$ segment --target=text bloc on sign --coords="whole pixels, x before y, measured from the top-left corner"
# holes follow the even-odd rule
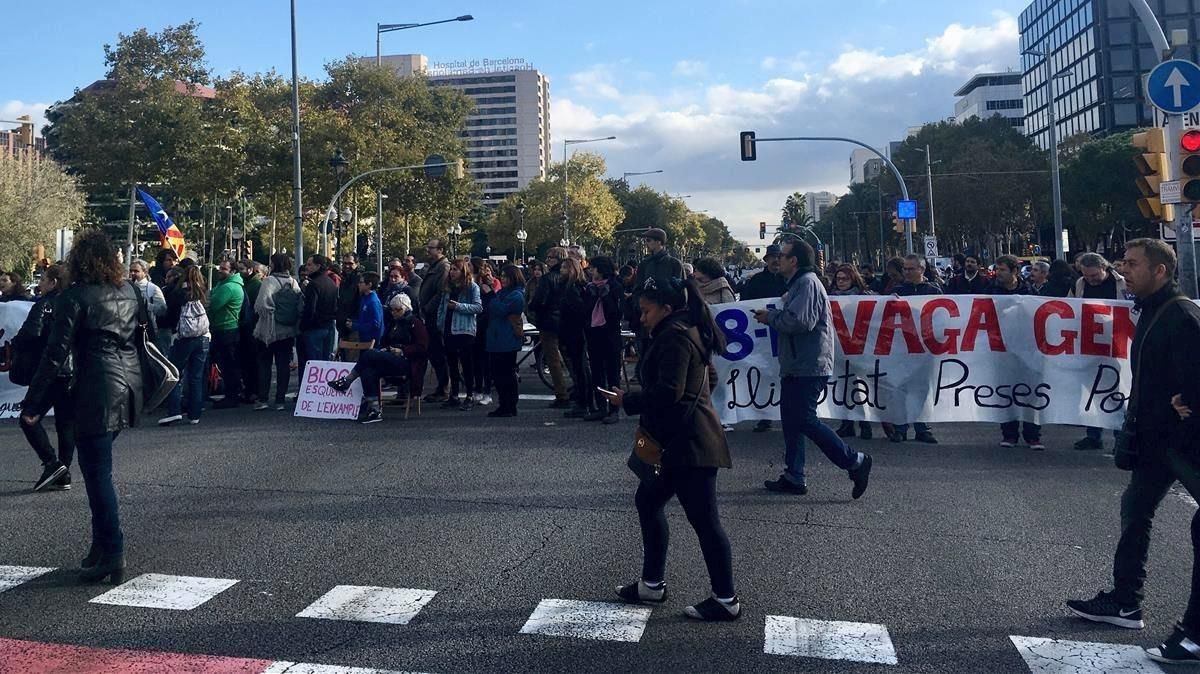
[[[1018,420],[1046,424],[1070,424],[1119,429],[1124,417],[1125,402],[1131,383],[1129,352],[1137,318],[1130,302],[1020,296],[944,295],[919,297],[867,296],[832,298],[829,322],[834,344],[833,373],[819,401],[818,414],[824,418],[895,422],[999,422]],[[780,380],[778,354],[782,342],[791,338],[753,320],[753,309],[780,305],[780,300],[758,300],[712,306],[713,313],[728,342],[725,354],[715,360],[719,379],[712,399],[724,423],[780,418]]]
[[[327,361],[308,361],[302,375],[294,416],[321,419],[345,419],[354,420],[358,418],[362,396],[361,382],[357,378],[347,392],[339,392],[328,386],[328,382],[349,375],[354,363]]]

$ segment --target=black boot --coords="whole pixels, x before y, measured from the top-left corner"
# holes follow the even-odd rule
[[[80,565],[81,569],[89,569],[95,566],[102,556],[101,550],[94,544],[92,544],[89,549],[87,556],[80,561]]]
[[[856,436],[854,422],[849,420],[844,420],[835,433],[841,438],[851,438]]]
[[[126,564],[123,554],[114,555],[102,554],[94,566],[81,570],[80,577],[81,582],[98,582],[108,578],[111,583],[115,585],[121,584],[124,580]]]

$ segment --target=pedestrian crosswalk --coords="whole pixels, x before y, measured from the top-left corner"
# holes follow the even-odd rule
[[[888,665],[903,665],[886,624],[834,621],[772,614],[764,617],[762,654],[775,657]],[[639,644],[654,625],[655,608],[614,602],[548,598],[539,601],[523,624],[512,628],[521,639],[539,637]],[[436,602],[437,590],[337,584],[295,614],[296,618],[406,626],[445,602]],[[1061,640],[1028,636],[1009,636],[1010,643],[1031,674],[1082,674],[1094,672],[1121,672],[1125,674],[1158,674],[1164,671],[1138,646]],[[234,579],[143,573],[90,599],[88,603],[163,611],[197,611],[241,581]],[[400,674],[383,670],[293,662],[215,658],[237,663],[197,671],[231,671],[273,674]],[[35,663],[51,645],[0,638],[0,671],[39,671]],[[54,646],[69,652],[55,652],[56,661],[77,659],[94,661],[172,663],[171,654],[142,654],[112,650],[88,654],[84,647]],[[0,565],[0,592],[13,589],[57,571],[50,567]],[[32,662],[26,669],[6,670],[2,663],[19,663]],[[161,671],[173,671],[173,664]]]

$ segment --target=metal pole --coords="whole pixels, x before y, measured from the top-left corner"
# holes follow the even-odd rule
[[[1067,252],[1063,242],[1063,231],[1058,141],[1054,88],[1053,84],[1054,80],[1051,70],[1050,56],[1049,52],[1043,52],[1043,60],[1049,104],[1048,111],[1050,134],[1050,153],[1052,180],[1052,204],[1056,238],[1054,247],[1057,259],[1066,259]]]
[[[278,251],[277,244],[277,195],[273,195],[272,227],[271,232],[271,254],[273,255]]]
[[[135,211],[136,185],[131,185],[129,195],[128,220],[128,225],[125,266],[127,272],[133,259],[135,228]]]
[[[903,176],[893,162],[877,149],[867,144],[857,140],[843,137],[781,137],[777,138],[761,138],[755,139],[754,143],[770,142],[817,141],[827,141],[846,142],[859,146],[872,152],[885,162],[897,181],[901,191],[903,200],[909,200],[909,194]],[[913,253],[912,227],[906,225],[906,244],[908,255]]]
[[[934,204],[931,165],[930,148],[927,144],[925,150],[927,162],[927,183],[929,210],[930,236],[936,237],[936,232],[934,212]]]
[[[564,187],[563,210],[563,239],[569,242],[569,218],[568,213],[569,191],[569,168],[567,152],[568,148],[568,143],[564,140]]]
[[[377,265],[379,274],[382,279],[384,271],[383,236],[383,193],[376,188],[377,198],[376,238]]]
[[[408,213],[405,213],[405,255],[411,255],[410,234],[410,228],[409,217]]]
[[[298,276],[300,267],[304,262],[303,221],[301,182],[301,147],[299,101],[297,45],[296,32],[296,0],[291,0],[291,43],[292,77],[293,158],[293,199],[295,236],[294,251]]]
[[[878,246],[879,246],[878,266],[881,272],[885,264],[884,253],[884,218],[882,206],[881,175],[877,180],[877,196],[878,200],[879,232]]]

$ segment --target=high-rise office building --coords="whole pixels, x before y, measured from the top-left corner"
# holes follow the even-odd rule
[[[826,191],[820,192],[811,192],[805,193],[806,210],[809,217],[818,222],[824,219],[826,213],[834,207],[838,200],[838,196]]]
[[[1005,117],[1013,127],[1023,131],[1024,115],[1024,107],[1021,74],[1016,72],[977,73],[954,94],[960,99],[956,102],[954,122],[960,124],[973,117],[985,119],[995,116]]]
[[[1025,53],[1031,51],[1048,54],[1053,81],[1058,138],[1065,138],[1079,133],[1106,134],[1153,123],[1153,110],[1144,97],[1143,77],[1159,62],[1159,57],[1128,0],[1035,0],[1021,14],[1019,21],[1026,133],[1042,148],[1049,148],[1049,92],[1042,55]],[[1197,59],[1197,37],[1200,32],[1200,3],[1195,0],[1150,0],[1149,4],[1168,35],[1174,30],[1187,29],[1191,37],[1190,45],[1176,53],[1180,58]]]
[[[431,85],[457,89],[477,104],[459,135],[463,138],[468,172],[482,188],[484,205],[495,206],[509,194],[525,187],[535,178],[544,178],[550,163],[549,80],[522,59],[479,60],[429,64],[424,55],[382,56],[382,64],[393,67],[402,77],[425,71]]]

